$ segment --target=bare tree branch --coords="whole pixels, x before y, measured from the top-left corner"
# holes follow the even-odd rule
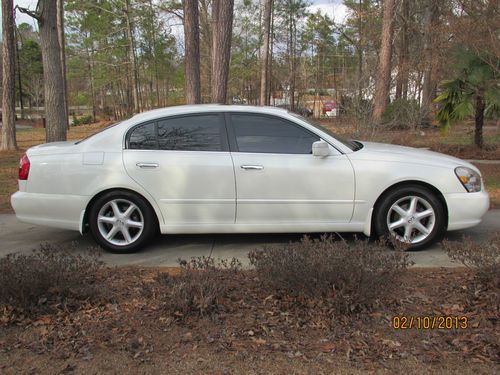
[[[14,9],[24,14],[26,14],[31,17],[35,19],[39,22],[43,21],[42,20],[41,14],[38,12],[29,10],[29,9],[23,7],[19,7],[17,4]]]

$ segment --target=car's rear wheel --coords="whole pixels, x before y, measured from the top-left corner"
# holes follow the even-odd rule
[[[375,213],[374,227],[376,233],[379,237],[392,238],[408,245],[410,250],[421,250],[441,239],[445,232],[446,228],[446,222],[445,211],[442,203],[436,195],[430,190],[424,187],[415,185],[416,186],[406,186],[391,190],[385,195],[377,206]]]
[[[129,253],[137,251],[141,249],[153,235],[155,228],[155,215],[149,205],[142,197],[127,191],[113,191],[105,194],[97,199],[91,207],[89,217],[89,222],[90,230],[96,242],[104,248],[115,253]]]

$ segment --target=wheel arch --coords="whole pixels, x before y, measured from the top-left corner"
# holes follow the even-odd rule
[[[158,229],[160,228],[160,219],[159,214],[149,199],[142,194],[134,190],[127,188],[109,188],[99,192],[93,196],[87,204],[82,214],[82,217],[80,225],[80,230],[82,234],[85,233],[89,230],[89,215],[90,209],[96,200],[102,196],[108,193],[113,192],[126,192],[134,194],[142,198],[146,202],[149,207],[154,213],[157,220],[156,224]]]
[[[370,219],[370,233],[373,237],[374,231],[374,227],[375,213],[386,195],[396,189],[408,186],[413,186],[417,185],[428,189],[435,194],[435,195],[443,205],[445,218],[446,227],[448,226],[449,218],[448,208],[446,200],[444,196],[441,191],[434,186],[428,183],[422,181],[416,180],[405,180],[391,185],[384,190],[378,197],[370,211],[371,216]]]

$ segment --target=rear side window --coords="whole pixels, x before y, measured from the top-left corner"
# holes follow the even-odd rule
[[[159,149],[164,150],[204,151],[222,151],[221,132],[221,128],[219,119],[219,115],[205,115],[165,119],[158,122],[158,133]]]
[[[220,120],[221,118],[219,114],[209,114],[205,115],[196,115],[161,119],[157,121],[140,125],[134,128],[128,133],[127,145],[128,149],[156,150],[199,151],[220,151],[227,150],[227,142],[225,128]]]
[[[158,142],[157,144],[156,128],[155,123],[150,123],[141,125],[133,129],[129,136],[128,149],[135,149],[152,150],[157,149]]]
[[[312,144],[320,139],[318,136],[286,120],[277,117],[253,115],[249,114],[231,114],[231,120],[235,135],[237,145],[240,152],[263,153],[292,154],[312,154]]]

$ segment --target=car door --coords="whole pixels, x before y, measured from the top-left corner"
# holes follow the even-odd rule
[[[312,144],[321,138],[298,124],[277,116],[233,112],[228,115],[229,119],[230,140],[235,170],[237,193],[237,224],[279,224],[348,223],[352,216],[354,201],[354,173],[349,159],[332,147],[332,155],[324,158],[312,156]]]
[[[189,227],[200,226],[207,224],[234,224],[236,199],[235,192],[235,180],[232,160],[229,151],[223,115],[218,112],[198,115],[186,115],[165,118],[136,126],[127,133],[126,142],[123,158],[127,173],[138,183],[153,196],[160,206],[168,229],[175,230],[177,225],[183,231],[189,231]]]

